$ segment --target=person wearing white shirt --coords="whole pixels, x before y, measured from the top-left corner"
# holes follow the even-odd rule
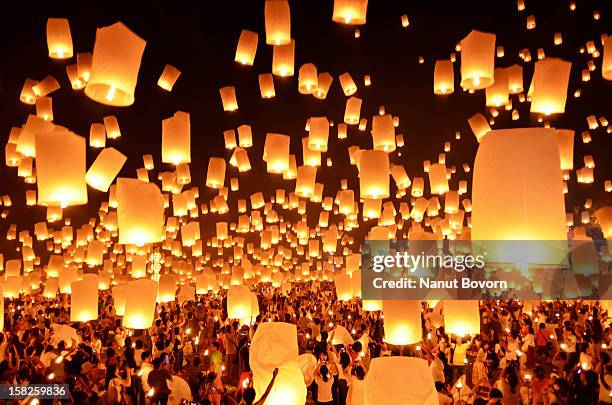
[[[332,405],[334,401],[332,390],[334,380],[327,366],[323,365],[315,372],[315,381],[317,385],[317,405]]]

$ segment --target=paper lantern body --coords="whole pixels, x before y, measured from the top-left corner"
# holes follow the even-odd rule
[[[444,300],[444,318],[445,332],[459,336],[480,334],[480,319],[479,304],[478,300]]]
[[[219,89],[221,99],[224,111],[234,111],[238,109],[238,105],[236,96],[235,87],[233,86],[227,86]]]
[[[307,392],[302,371],[297,364],[297,355],[295,360],[290,365],[280,366],[279,371],[272,389],[263,405],[305,405]],[[255,400],[259,400],[265,391],[272,377],[272,370],[265,370],[253,368],[253,386],[257,395]]]
[[[365,390],[364,405],[377,405],[381,404],[390,405],[438,405],[438,398],[433,377],[426,360],[410,357],[381,357],[372,359],[365,381]]]
[[[247,30],[242,30],[239,39],[237,47],[234,61],[243,64],[241,65],[253,66],[254,60],[256,54],[258,41],[258,34],[255,32]]]
[[[290,42],[284,45],[277,45],[273,47],[272,74],[277,76],[286,77],[294,75],[295,45],[295,41],[291,40]]]
[[[434,69],[434,94],[441,95],[450,94],[454,92],[454,70],[452,61],[448,60],[437,60]]]
[[[491,107],[498,107],[507,105],[509,102],[509,82],[508,77],[507,70],[503,68],[496,68],[494,71],[494,83],[485,89],[486,95],[486,106]]]
[[[334,276],[334,282],[336,290],[336,294],[339,301],[347,301],[353,299],[353,291],[352,287],[351,278],[348,274],[344,273],[340,273]]]
[[[217,189],[223,187],[225,179],[226,164],[223,158],[210,157],[209,161],[206,180],[206,186]]]
[[[461,87],[474,90],[482,89],[490,86],[494,81],[495,42],[496,38],[495,34],[486,33],[473,30],[461,41]]]
[[[612,36],[606,36],[604,43],[603,57],[602,66],[602,77],[607,80],[612,80]]]
[[[134,92],[138,77],[138,73],[146,42],[131,31],[123,23],[119,22],[97,30],[92,59],[91,73],[84,93],[93,100],[103,104],[115,106],[129,106],[135,101]]]
[[[73,44],[68,20],[64,18],[49,18],[47,21],[46,31],[47,37],[47,44],[50,58],[57,59],[68,59],[73,57]]]
[[[284,364],[297,361],[298,354],[297,333],[296,325],[283,322],[265,322],[260,324],[252,339],[250,355],[250,365],[253,370],[267,370],[271,372],[275,368]]]
[[[530,111],[533,113],[542,113],[547,115],[565,112],[565,107],[571,66],[571,62],[567,62],[556,58],[546,58],[535,63],[534,72],[532,82],[533,92],[531,95],[531,107]]]
[[[233,319],[249,319],[252,315],[252,299],[250,291],[248,287],[244,285],[235,285],[229,288],[227,298],[227,304],[228,318]]]
[[[268,133],[266,137],[263,160],[267,162],[267,171],[270,173],[283,173],[289,169],[289,160],[290,137],[286,135],[280,134]]]
[[[128,158],[114,148],[105,148],[100,153],[86,174],[85,179],[88,185],[100,191],[107,192],[111,184]]]
[[[326,152],[328,147],[329,125],[329,120],[325,117],[312,117],[310,120],[310,128],[308,140],[308,148],[312,150],[317,151]]]
[[[258,80],[260,89],[261,97],[265,99],[272,98],[276,96],[275,91],[273,77],[272,73],[267,73],[258,75]]]
[[[81,281],[75,281],[71,283],[71,301],[70,322],[84,322],[98,319],[98,279],[97,275],[87,274]]]
[[[112,288],[113,306],[114,304],[115,312],[118,316],[123,316],[125,312],[125,307],[127,296],[127,284],[118,284]]]
[[[385,342],[394,345],[407,345],[417,343],[422,340],[421,305],[420,301],[416,300],[384,300],[382,308],[384,316]]]
[[[172,302],[175,301],[176,296],[177,282],[177,276],[174,274],[165,274],[160,276],[159,282],[158,293],[158,301],[162,303]]]
[[[145,329],[152,326],[155,313],[156,300],[157,296],[157,283],[149,279],[139,279],[127,283],[125,310],[122,325],[127,328],[136,329]]]
[[[164,199],[159,189],[155,184],[132,179],[122,178],[118,178],[117,183],[118,217],[119,239],[119,244],[135,244],[141,246],[146,243],[154,243],[162,241],[163,236],[164,216]]]
[[[173,116],[162,121],[162,162],[177,165],[181,163],[191,163],[190,152],[190,114],[182,111],[177,111]]]
[[[290,8],[288,0],[266,0],[264,9],[265,19],[266,45],[287,45],[291,40],[291,23]]]
[[[334,0],[334,3],[332,19],[335,22],[350,25],[362,25],[366,23],[366,19],[368,0]]]
[[[389,189],[389,158],[387,153],[382,151],[373,150],[369,151],[362,151],[359,163],[360,197],[364,199],[379,199],[388,198],[390,194]]]
[[[506,70],[508,77],[508,86],[510,94],[517,94],[523,92],[523,69],[521,65],[516,65],[516,64],[506,68]]]
[[[448,192],[449,190],[446,167],[444,164],[435,163],[429,167],[429,177],[431,193],[432,194],[442,195]]]
[[[75,205],[87,204],[87,192],[85,180],[85,138],[66,131],[36,132],[36,160],[38,195],[38,205],[65,207]]]
[[[574,136],[575,134],[573,130],[559,129],[557,132],[557,139],[558,143],[562,170],[573,170],[574,165],[573,161],[574,153]]]
[[[362,100],[356,97],[350,97],[346,102],[344,118],[344,123],[351,125],[355,125],[359,123]]]
[[[472,240],[482,241],[533,240],[556,242],[548,248],[535,243],[533,251],[524,251],[519,254],[526,263],[541,264],[558,264],[563,262],[567,255],[567,235],[565,221],[565,208],[559,150],[556,130],[543,128],[519,128],[513,129],[491,131],[481,142],[475,159],[472,198]],[[517,253],[501,248],[496,251],[488,251],[488,260],[514,262]]]
[[[395,134],[395,128],[393,124],[393,117],[389,114],[384,115],[378,115],[373,117],[372,122],[372,131],[373,145],[375,150],[387,152],[392,152],[396,149]]]
[[[481,113],[477,113],[469,118],[468,123],[478,141],[479,143],[482,139],[491,129],[485,117]]]
[[[178,79],[181,73],[177,68],[171,65],[166,64],[163,71],[158,81],[157,85],[167,91],[171,91],[174,85]]]

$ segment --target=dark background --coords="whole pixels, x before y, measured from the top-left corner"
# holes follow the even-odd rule
[[[579,139],[588,115],[605,116],[612,122],[612,82],[601,79],[601,57],[589,83],[580,82],[580,71],[586,67],[588,54],[578,54],[578,48],[593,39],[599,46],[601,33],[612,33],[610,0],[577,0],[577,11],[570,12],[567,0],[526,0],[527,11],[517,12],[516,0],[414,1],[369,0],[367,24],[361,27],[361,38],[355,40],[352,27],[331,22],[332,0],[291,0],[292,36],[296,41],[295,77],[274,79],[277,96],[269,101],[260,98],[257,75],[271,71],[272,47],[265,45],[263,0],[187,2],[176,1],[124,2],[15,2],[4,9],[0,33],[0,117],[1,155],[12,126],[22,125],[35,108],[19,102],[19,93],[26,78],[42,79],[51,73],[63,86],[53,94],[54,121],[88,137],[90,124],[109,114],[117,116],[123,137],[106,142],[129,156],[120,176],[136,177],[136,169],[143,166],[142,155],[150,152],[155,158],[157,168],[149,175],[152,181],[159,170],[172,170],[170,165],[161,165],[161,120],[180,110],[191,113],[192,183],[201,189],[200,202],[208,202],[217,192],[203,186],[209,156],[231,156],[224,148],[222,132],[245,123],[252,125],[255,145],[248,150],[253,170],[239,175],[242,199],[259,190],[268,197],[279,186],[293,192],[294,181],[283,181],[279,175],[267,175],[261,157],[266,131],[292,135],[291,151],[301,163],[301,138],[308,134],[303,128],[308,117],[322,114],[341,123],[346,99],[339,86],[338,75],[348,70],[359,87],[356,95],[364,100],[360,116],[370,119],[383,104],[387,112],[400,117],[400,125],[395,132],[404,134],[406,144],[400,157],[393,153],[392,162],[404,164],[410,177],[423,176],[422,163],[426,158],[436,162],[445,141],[452,140],[452,152],[447,154],[447,166],[457,165],[457,173],[450,183],[455,190],[459,180],[471,178],[462,172],[461,163],[473,164],[477,144],[467,124],[467,117],[484,110],[484,90],[470,95],[459,88],[459,54],[455,69],[455,94],[442,97],[433,95],[433,69],[436,59],[448,59],[456,44],[473,29],[496,33],[498,45],[504,45],[506,57],[496,60],[496,66],[523,64],[525,91],[529,84],[538,48],[543,47],[548,55],[573,61],[566,113],[550,120],[553,126],[576,130],[575,168],[584,167],[583,156],[591,153],[596,159],[595,185],[579,185],[572,174],[567,210],[591,197],[598,205],[611,200],[603,190],[603,180],[612,178],[610,159],[612,136],[601,129],[592,132],[593,142],[585,146]],[[76,62],[76,52],[92,51],[96,28],[109,25],[120,20],[147,42],[140,70],[135,103],[126,109],[104,106],[71,89],[64,67]],[[331,128],[329,153],[323,155],[323,166],[318,170],[317,181],[325,184],[324,196],[334,196],[342,178],[348,178],[352,188],[358,190],[357,169],[348,164],[347,145],[371,146],[370,134],[349,126],[349,140],[335,141],[336,128]],[[0,220],[1,249],[7,258],[19,254],[3,239],[10,223],[18,223],[18,231],[46,218],[44,207],[25,207],[25,190],[36,186],[24,185],[15,168],[0,167],[0,194],[10,194],[13,202],[8,219]],[[48,17],[67,17],[70,21],[75,57],[67,62],[48,59],[45,30]],[[327,71],[335,77],[326,101],[297,93],[297,74],[301,64],[312,61],[320,72]],[[254,67],[243,67],[233,62],[238,37],[242,28],[259,32],[259,43]],[[76,228],[96,214],[100,203],[108,196],[89,187],[89,205],[65,209],[64,214]],[[511,122],[509,112],[501,110],[494,129],[538,125],[527,104],[519,104],[515,96],[511,97],[522,118]],[[157,80],[167,62],[183,71],[171,94],[156,86]],[[218,88],[228,85],[236,86],[239,108],[238,112],[223,113]],[[213,215],[203,222],[203,239],[214,233]],[[524,64],[517,55],[522,48],[529,48],[533,62]],[[526,16],[535,14],[537,25],[533,31],[525,28]],[[563,34],[563,46],[553,46],[553,33]],[[408,14],[411,26],[404,29],[399,21],[402,14]],[[100,151],[88,148],[88,167]],[[371,74],[373,86],[363,87],[363,74]],[[228,166],[225,185],[238,171]],[[335,160],[332,169],[324,166],[327,155]],[[582,87],[582,98],[573,99],[575,87]],[[595,22],[591,15],[598,8],[602,18]],[[230,207],[235,211],[236,196],[230,197]],[[460,142],[453,139],[457,129],[462,135]],[[425,64],[417,64],[419,55],[425,58]],[[318,214],[309,219],[316,223]]]

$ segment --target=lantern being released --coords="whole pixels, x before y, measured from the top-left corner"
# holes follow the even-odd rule
[[[47,36],[47,44],[50,58],[57,59],[68,59],[73,57],[73,46],[70,28],[68,20],[64,18],[48,18],[46,28]]]
[[[272,389],[263,404],[266,405],[302,405],[306,403],[307,392],[302,371],[298,366],[296,355],[296,360],[289,364],[279,367],[279,371]],[[257,394],[256,400],[260,399],[268,386],[272,378],[272,371],[253,368],[253,386]]]
[[[364,405],[404,405],[408,404],[431,405],[438,405],[438,398],[433,377],[426,360],[410,357],[393,357],[381,357],[372,359],[365,381],[364,394]]]
[[[159,189],[155,184],[127,178],[118,178],[117,183],[117,187],[119,242],[121,244],[133,244],[141,246],[146,243],[151,243],[160,242],[163,236],[164,216],[164,199]]]
[[[444,300],[444,320],[445,332],[460,336],[480,334],[480,319],[479,304],[478,300]]]
[[[129,106],[135,101],[134,92],[138,77],[138,73],[146,42],[130,30],[123,23],[119,22],[97,30],[92,59],[91,73],[84,93],[91,99],[100,103],[115,106]]]
[[[36,132],[36,160],[38,195],[38,205],[65,207],[75,205],[87,204],[87,192],[85,180],[85,138],[66,131]]]
[[[335,22],[350,25],[362,25],[366,23],[366,17],[368,2],[368,0],[334,0],[333,14],[332,19]]]
[[[531,113],[543,113],[547,115],[559,113],[563,113],[565,110],[571,63],[555,58],[545,58],[535,63],[534,73],[532,81],[533,91],[531,95]]]
[[[249,319],[252,315],[252,299],[250,291],[248,287],[244,285],[235,285],[229,288],[227,296],[227,304],[228,318],[233,319]]]
[[[89,274],[80,281],[75,281],[71,283],[71,301],[70,322],[84,322],[98,319],[98,275]]]
[[[384,316],[385,330],[385,342],[394,345],[407,345],[417,343],[422,340],[421,309],[421,303],[417,300],[384,300],[382,304],[382,308]]]
[[[126,288],[126,294],[125,309],[122,324],[123,327],[134,329],[145,329],[152,326],[155,313],[156,300],[157,296],[157,283],[152,280],[143,278],[129,282]]]
[[[461,42],[461,87],[468,89],[475,90],[482,89],[490,86],[494,81],[495,42],[496,38],[495,34],[485,33],[473,29]]]

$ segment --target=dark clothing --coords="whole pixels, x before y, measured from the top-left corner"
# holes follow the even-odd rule
[[[161,368],[160,369],[154,370],[149,373],[147,381],[150,387],[154,388],[155,397],[159,394],[166,393],[170,393],[167,383],[167,379],[171,379],[173,377],[168,370]]]

